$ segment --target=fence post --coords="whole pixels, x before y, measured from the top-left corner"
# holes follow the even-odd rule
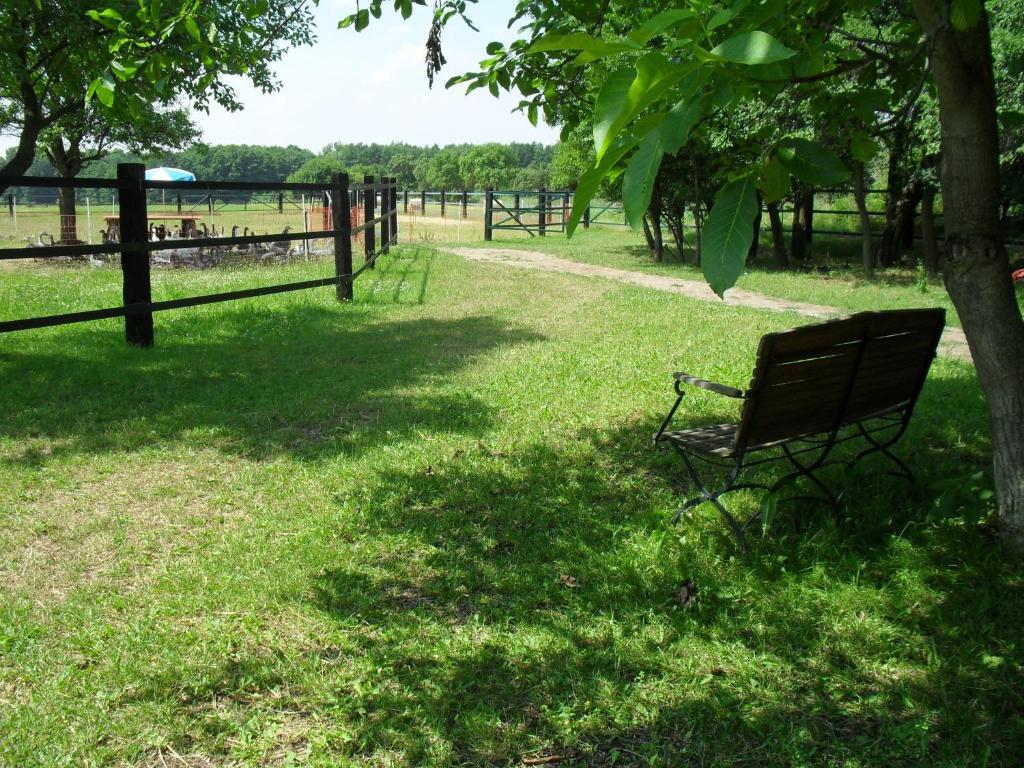
[[[440,201],[441,217],[445,219],[446,211],[446,195],[445,191],[440,191]]]
[[[177,209],[177,213],[181,214],[182,210],[182,198],[180,192],[176,197]]]
[[[468,191],[463,189],[462,194],[461,204],[462,208],[462,216],[463,220],[468,219]]]
[[[484,237],[485,241],[492,241],[492,236],[493,201],[493,192],[491,188],[487,188],[485,191],[484,214]]]
[[[376,191],[373,187],[374,183],[374,176],[368,175],[364,177],[364,184],[370,185],[370,189],[363,189],[364,215],[364,224],[366,228],[363,233],[364,235],[364,251],[366,261],[370,261],[376,249],[375,235],[376,225],[372,224],[375,214]]]
[[[391,204],[390,208],[392,212],[392,228],[391,230],[392,242],[397,245],[399,241],[399,225],[398,204],[397,177],[391,177],[392,188],[390,196]]]
[[[214,212],[214,204],[212,194],[208,195],[208,211],[211,216]]]
[[[120,183],[119,194],[119,217],[121,248],[121,264],[123,280],[123,304],[126,308],[136,304],[149,304],[152,298],[151,289],[149,252],[144,247],[148,240],[147,206],[145,184],[145,165],[137,163],[120,163],[117,168],[117,178]],[[144,312],[125,316],[126,341],[131,345],[147,347],[154,344],[153,312]]]
[[[582,217],[582,221],[584,229],[589,229],[590,225],[591,211],[591,206],[588,204],[586,208],[584,209]]]
[[[339,301],[349,301],[353,299],[351,223],[351,211],[349,193],[349,178],[347,174],[332,174],[332,228],[334,232],[335,267],[337,279],[336,296]]]
[[[409,193],[407,189],[403,193],[403,213],[408,214]]]
[[[381,177],[380,181],[381,185],[380,204],[381,230],[381,240],[380,244],[382,253],[387,253],[390,247],[391,239],[390,227],[391,221],[391,214],[390,197],[391,191],[388,185],[390,180],[389,177]],[[371,269],[375,267],[372,263]],[[375,198],[375,191],[373,195]]]
[[[544,237],[546,234],[547,215],[546,211],[547,201],[546,189],[541,186],[538,196],[538,207],[539,211],[538,218],[538,232],[539,236]]]
[[[284,204],[284,197],[283,192],[279,192],[278,197],[278,212],[283,214]]]
[[[9,212],[9,216],[14,216],[14,204],[13,193],[9,192],[7,196],[7,204]]]
[[[561,231],[564,232],[567,230],[567,226],[571,213],[570,192],[564,192],[562,197],[563,197],[561,221]]]
[[[425,216],[426,196],[426,191],[421,191],[421,216]]]

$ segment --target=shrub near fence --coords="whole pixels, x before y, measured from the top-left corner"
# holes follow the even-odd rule
[[[123,284],[123,306],[0,322],[0,333],[124,316],[127,342],[134,345],[150,346],[154,343],[153,312],[333,285],[341,302],[353,299],[353,282],[397,241],[398,223],[395,179],[366,177],[361,184],[352,184],[344,173],[334,176],[330,185],[247,182],[185,182],[147,181],[142,164],[120,164],[117,179],[63,179],[28,177],[0,178],[0,187],[57,187],[115,191],[118,199],[117,242],[85,243],[0,249],[0,260],[22,259],[85,258],[119,253]],[[333,241],[335,273],[332,277],[154,302],[150,278],[151,254],[187,248],[196,250],[313,240],[321,238]],[[151,240],[147,193],[171,191],[188,193],[205,192],[213,199],[212,192],[302,192],[323,196],[327,216],[320,221],[321,230],[232,237],[197,237]],[[352,237],[363,232],[365,264],[353,271]],[[364,211],[363,224],[352,226],[352,204],[361,204]],[[375,214],[378,194],[381,200],[380,215]],[[381,234],[378,250],[376,232],[378,226]]]

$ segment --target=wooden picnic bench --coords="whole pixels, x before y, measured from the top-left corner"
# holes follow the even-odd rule
[[[744,530],[761,515],[759,511],[741,522],[721,503],[720,496],[737,489],[762,488],[773,494],[788,484],[805,477],[821,495],[813,497],[837,507],[843,493],[835,494],[816,472],[825,466],[840,463],[852,464],[869,455],[880,453],[895,463],[901,476],[913,481],[911,470],[890,450],[906,430],[944,328],[945,309],[914,309],[860,313],[847,318],[765,335],[760,342],[752,378],[746,390],[714,383],[685,373],[675,373],[676,400],[655,436],[655,444],[670,444],[681,457],[698,494],[685,502],[676,513],[673,523],[689,510],[708,501],[720,511],[745,549]],[[672,430],[670,426],[688,387],[695,387],[743,401],[739,422]],[[793,469],[770,484],[740,480],[745,470],[774,461],[786,461]],[[725,480],[716,485],[707,486],[695,460],[725,472]],[[831,459],[835,447],[851,440],[859,450],[852,458],[840,461]]]

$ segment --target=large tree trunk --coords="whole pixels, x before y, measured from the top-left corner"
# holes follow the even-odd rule
[[[874,276],[874,255],[870,217],[866,202],[866,190],[864,174],[864,163],[855,160],[853,164],[854,196],[860,222],[862,245],[862,265],[868,279]]]
[[[885,225],[881,234],[876,263],[883,267],[888,267],[895,263],[899,256],[899,236],[897,219],[906,182],[906,176],[903,160],[907,150],[909,130],[907,121],[900,121],[892,132],[889,142],[885,203]]]
[[[1024,337],[1024,322],[1015,299],[1009,273],[1009,263],[999,225],[999,149],[991,46],[986,14],[971,30],[961,31],[941,21],[931,0],[912,0],[915,13],[935,45],[929,63],[938,91],[941,132],[941,178],[945,225],[945,283],[963,325],[990,413],[997,512],[1006,542],[1019,552],[1024,552]]]
[[[905,190],[900,203],[897,219],[897,231],[901,253],[912,249],[915,230],[914,226],[917,208],[921,201],[924,189],[924,185],[921,180],[915,179]]]
[[[784,237],[784,229],[779,207],[777,202],[773,202],[766,205],[771,229],[773,245],[773,251],[777,264],[781,269],[785,270],[789,268],[788,257]]]
[[[34,162],[36,146],[42,127],[34,122],[26,118],[23,124],[17,149],[11,157],[0,169],[0,193],[5,192],[12,183],[3,177],[24,176]]]
[[[47,146],[47,156],[60,177],[66,179],[74,179],[80,172],[83,165],[81,157],[80,141],[73,140],[65,148],[64,137],[58,136]],[[60,187],[58,193],[58,201],[60,220],[60,243],[67,244],[79,242],[77,234],[77,218],[75,189],[71,187]]]
[[[922,195],[921,208],[921,225],[923,244],[923,260],[925,269],[928,274],[933,276],[938,274],[939,268],[939,255],[938,246],[934,223],[934,207],[935,189],[931,184],[927,184]]]
[[[70,244],[78,242],[77,229],[77,218],[75,190],[69,187],[61,187],[58,191],[58,201],[60,220],[60,241],[64,244]]]

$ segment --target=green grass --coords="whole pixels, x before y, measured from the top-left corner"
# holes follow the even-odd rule
[[[620,284],[469,263],[428,249],[404,248],[358,280],[355,303],[339,306],[328,289],[158,314],[155,349],[127,349],[116,320],[0,336],[0,765],[400,766],[519,765],[524,756],[562,755],[564,765],[1015,765],[1024,746],[1021,627],[1024,607],[1020,569],[1007,561],[987,525],[985,504],[965,491],[987,466],[986,416],[974,374],[960,363],[937,360],[901,452],[923,479],[910,491],[869,463],[854,480],[844,515],[786,506],[748,557],[741,556],[712,509],[675,529],[668,524],[680,495],[679,465],[649,442],[672,398],[671,371],[683,368],[734,384],[746,381],[759,335],[800,322],[792,316],[707,304]],[[22,268],[4,274],[0,297],[3,316],[111,302],[116,272]],[[270,282],[326,268],[300,264],[258,271],[162,272],[157,277],[165,294]],[[728,419],[728,402],[700,395],[689,404],[685,419]],[[700,588],[695,609],[681,610],[672,595],[686,576]],[[933,484],[962,477],[962,489],[940,495]],[[757,497],[738,497],[735,504],[749,513]]]

